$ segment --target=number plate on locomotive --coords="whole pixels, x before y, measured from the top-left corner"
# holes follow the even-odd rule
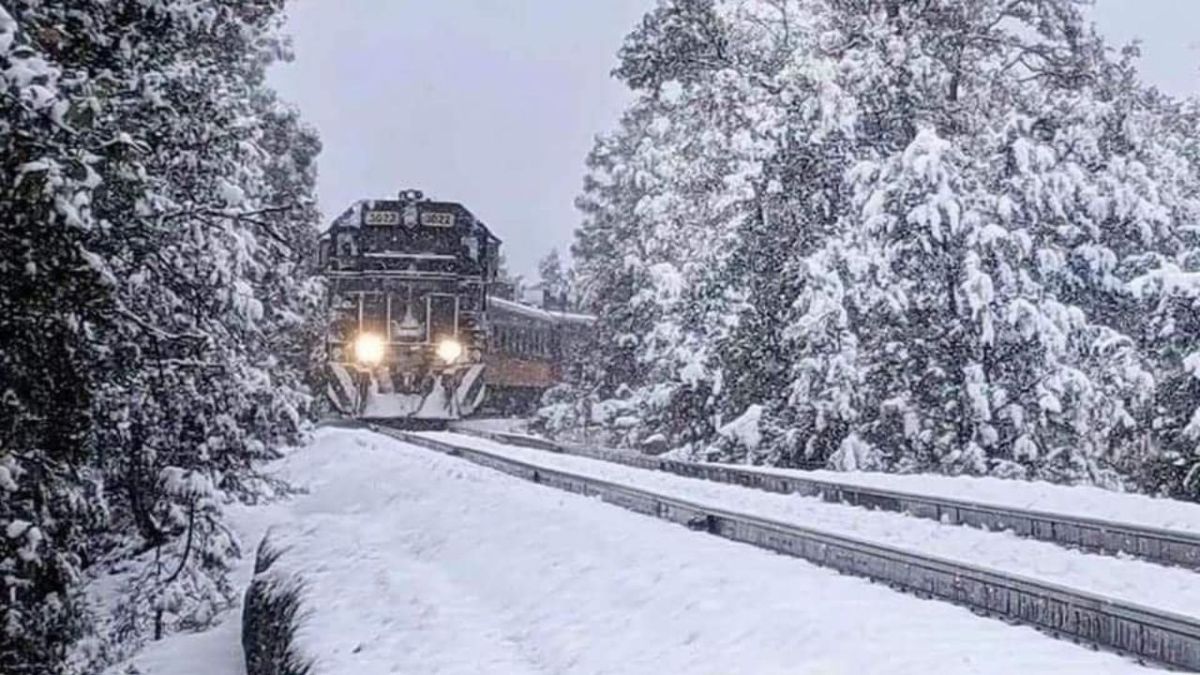
[[[454,227],[454,214],[446,212],[425,212],[421,214],[421,224],[427,227]]]
[[[399,225],[401,221],[401,214],[397,211],[393,211],[374,210],[364,212],[364,223],[367,225]]]

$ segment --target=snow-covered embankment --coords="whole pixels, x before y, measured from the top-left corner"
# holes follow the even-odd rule
[[[1126,673],[1140,670],[1131,662],[1044,637],[1032,630],[977,617],[962,609],[915,598],[787,558],[693,532],[575,495],[558,492],[367,432],[326,429],[313,445],[281,462],[280,472],[310,490],[293,501],[272,538],[283,552],[267,574],[270,578],[302,580],[301,616],[294,646],[322,673],[598,673],[783,673],[924,673],[939,669],[960,673]]]

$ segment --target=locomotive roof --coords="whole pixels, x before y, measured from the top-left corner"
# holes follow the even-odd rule
[[[422,211],[454,212],[457,219],[462,218],[476,231],[481,231],[494,242],[498,244],[502,241],[492,233],[490,229],[472,213],[460,203],[421,199],[417,200],[403,199],[369,200],[365,199],[355,202],[332,222],[319,236],[326,239],[335,228],[358,228],[362,226],[364,210],[402,211],[407,205],[415,205]]]
[[[595,322],[595,316],[589,315],[547,310],[491,295],[487,299],[489,309],[505,312],[548,323],[590,324]]]

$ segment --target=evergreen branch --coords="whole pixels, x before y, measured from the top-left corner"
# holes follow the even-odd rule
[[[174,582],[180,575],[188,559],[192,547],[195,525],[196,497],[191,497],[189,501],[189,512],[187,533],[184,550],[178,565],[173,573],[165,580],[164,585],[168,585]]]

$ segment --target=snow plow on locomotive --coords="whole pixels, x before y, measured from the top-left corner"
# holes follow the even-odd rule
[[[320,265],[328,282],[329,312],[326,339],[328,400],[344,416],[381,421],[435,424],[467,417],[486,406],[506,412],[531,404],[561,377],[563,354],[589,321],[589,317],[550,311],[495,297],[500,240],[462,204],[427,200],[419,191],[404,191],[394,200],[359,200],[333,222],[320,239]]]

